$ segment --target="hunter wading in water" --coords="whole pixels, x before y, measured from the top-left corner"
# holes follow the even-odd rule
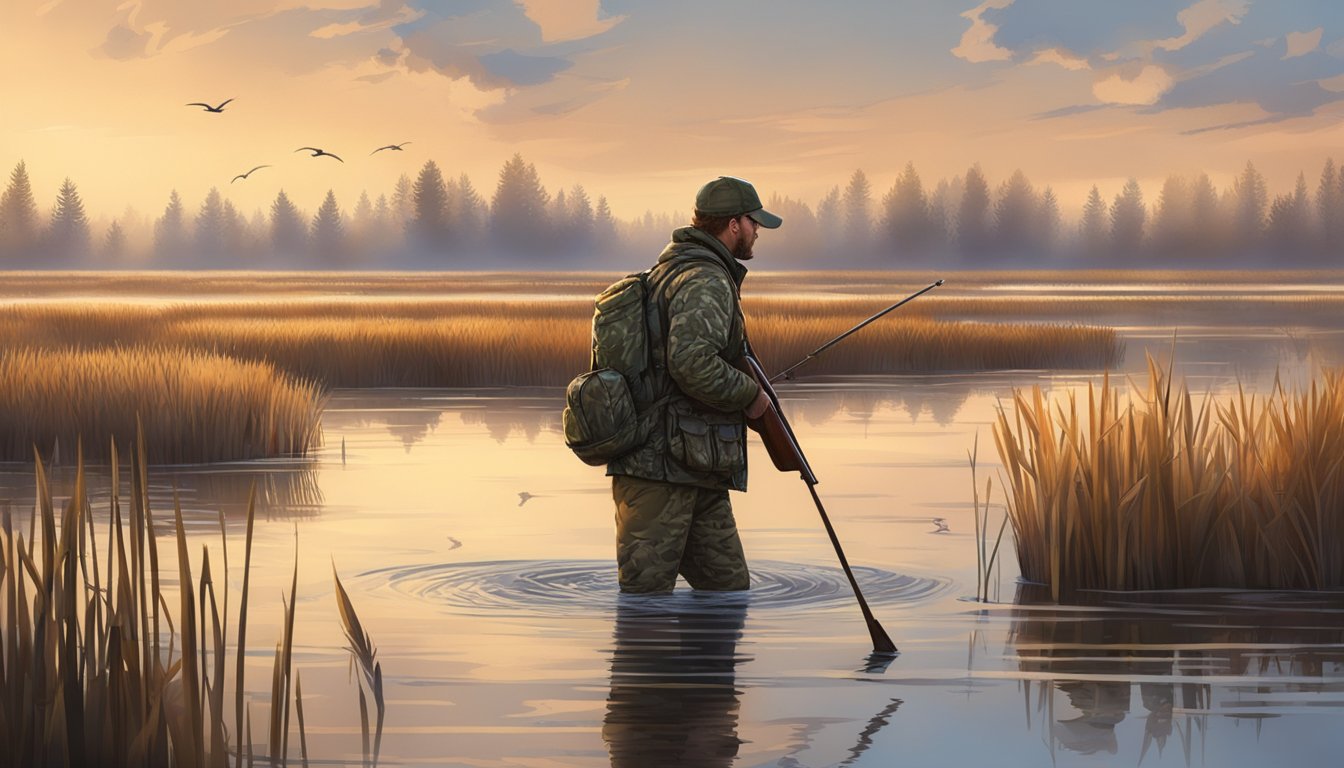
[[[732,364],[748,351],[745,324],[739,302],[740,288],[760,228],[778,228],[783,220],[765,210],[753,185],[740,179],[720,176],[697,192],[693,225],[677,229],[647,276],[650,359],[649,382],[657,411],[647,439],[631,452],[608,463],[607,475],[612,475],[620,588],[627,593],[671,592],[679,572],[695,590],[746,590],[749,585],[749,574],[727,492],[747,489],[746,420],[760,417],[771,404],[767,394],[754,379]]]

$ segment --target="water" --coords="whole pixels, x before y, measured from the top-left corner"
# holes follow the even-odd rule
[[[383,759],[388,764],[503,766],[753,766],[1332,765],[1344,743],[1344,595],[1201,593],[1096,596],[1083,606],[1041,607],[1019,592],[1011,553],[991,586],[995,604],[976,604],[969,451],[978,437],[980,482],[998,467],[989,424],[1013,387],[1038,383],[1057,395],[1099,380],[1096,375],[1013,372],[971,376],[865,377],[782,385],[784,408],[821,481],[818,488],[874,612],[902,651],[896,660],[873,658],[866,628],[802,481],[773,471],[759,443],[751,444],[751,492],[733,498],[754,578],[750,594],[620,598],[616,595],[609,481],[568,454],[560,440],[556,389],[337,391],[324,418],[324,446],[313,460],[166,468],[151,473],[153,508],[166,515],[175,489],[182,501],[196,566],[206,545],[217,571],[221,535],[228,539],[236,607],[247,488],[257,481],[261,497],[253,560],[246,687],[256,723],[264,722],[273,652],[297,551],[298,597],[295,665],[302,675],[310,752],[325,760],[359,760],[358,706],[333,597],[334,565],[378,650],[388,690]],[[1225,330],[1177,337],[1177,359],[1194,386],[1223,392],[1237,375],[1263,387],[1277,368],[1284,379],[1300,379],[1335,354],[1330,343],[1294,345],[1280,335]],[[1126,372],[1141,374],[1145,350],[1164,357],[1172,345],[1169,330],[1139,328],[1130,332]],[[32,503],[31,469],[0,467],[0,495],[22,511]],[[95,511],[106,510],[106,470],[93,471]],[[162,547],[165,573],[176,574],[173,548]],[[58,494],[67,492],[69,469],[56,468]],[[933,517],[947,518],[949,533],[935,533]]]

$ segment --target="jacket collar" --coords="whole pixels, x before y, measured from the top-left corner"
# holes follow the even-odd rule
[[[693,247],[698,246],[714,255],[722,264],[734,281],[735,285],[740,288],[748,270],[742,263],[733,257],[727,248],[718,238],[692,226],[685,226],[673,231],[670,242],[658,259],[660,263],[675,258],[685,252],[688,246]]]

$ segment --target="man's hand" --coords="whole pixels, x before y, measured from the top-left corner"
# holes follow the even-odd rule
[[[745,408],[744,412],[747,418],[753,420],[758,419],[764,415],[771,406],[771,401],[765,390],[758,385],[758,391],[756,396],[750,404]]]

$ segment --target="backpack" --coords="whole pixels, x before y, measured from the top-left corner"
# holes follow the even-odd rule
[[[566,404],[561,415],[565,443],[581,460],[590,465],[603,465],[627,455],[643,445],[657,421],[661,408],[671,397],[666,394],[655,400],[649,375],[654,363],[654,354],[662,355],[661,315],[655,293],[674,276],[701,259],[690,259],[655,275],[658,266],[628,276],[614,283],[597,296],[594,303],[589,370],[574,378],[566,387]],[[650,332],[651,327],[659,329],[656,335]]]

